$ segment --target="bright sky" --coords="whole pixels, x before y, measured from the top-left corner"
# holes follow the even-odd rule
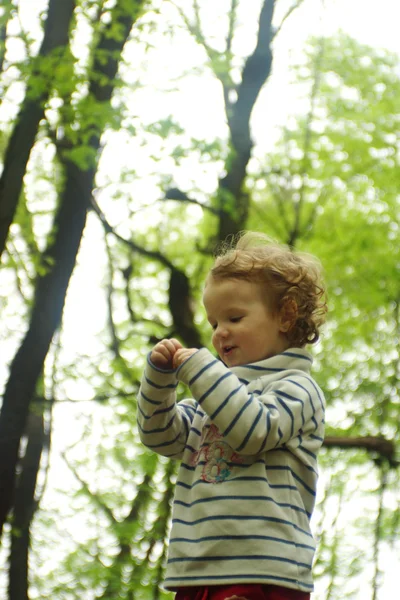
[[[336,0],[325,0],[325,13],[321,12],[322,0],[305,0],[304,5],[290,17],[275,43],[273,74],[261,94],[253,116],[253,130],[256,143],[266,151],[272,146],[278,126],[286,121],[298,101],[294,95],[288,66],[300,56],[305,40],[312,34],[332,34],[341,29],[367,44],[388,49],[400,53],[400,3],[395,0]],[[220,88],[210,75],[192,76],[180,83],[177,92],[165,93],[165,89],[184,70],[201,63],[204,54],[193,45],[187,45],[188,39],[186,33],[178,33],[173,40],[162,39],[145,57],[146,71],[141,73],[141,81],[149,86],[132,95],[132,113],[147,122],[171,114],[178,115],[181,123],[193,137],[213,139],[226,134]],[[76,351],[95,356],[98,350],[96,335],[103,327],[105,304],[100,288],[106,263],[100,251],[93,261],[93,247],[101,238],[101,227],[92,217],[80,252],[79,263],[70,286],[64,320],[65,332],[63,338],[66,359],[73,361]],[[78,418],[80,414],[92,409],[84,402],[73,406],[69,403],[57,406],[54,412],[54,425],[52,462],[43,506],[59,505],[61,495],[54,488],[70,488],[75,482],[59,455],[74,438],[79,439],[81,428]],[[99,180],[111,178],[117,184],[121,167],[131,168],[133,161],[140,176],[152,168],[142,162],[133,143],[114,135],[106,151],[103,163],[108,171],[100,175]],[[396,589],[400,563],[388,555],[385,559],[385,580],[381,598],[391,597],[392,590]],[[47,0],[20,0],[22,24],[27,28],[32,26]],[[160,191],[145,178],[136,185],[136,193],[156,199]],[[83,381],[81,386],[71,385],[67,392],[70,398],[90,397],[90,389]],[[203,174],[202,184],[205,191],[212,192],[218,175],[217,170],[212,171],[210,166],[210,171]],[[168,2],[160,3],[169,20],[176,19],[176,12]],[[260,1],[255,0],[250,4],[245,0],[242,4],[248,22],[250,5],[255,13]],[[191,182],[186,172],[179,174],[177,183],[184,189]],[[132,43],[126,57],[137,61],[137,49]],[[215,8],[215,0],[201,0],[199,4]],[[360,588],[359,594],[354,596],[355,600],[366,600],[366,592]],[[279,0],[277,12],[290,4],[287,0]],[[318,585],[315,600],[323,600],[323,590]],[[162,107],[162,114],[155,117],[155,103]],[[75,528],[84,527],[84,523],[77,515]],[[242,38],[243,47],[249,44],[249,36]],[[133,65],[131,78],[135,81],[136,71]],[[14,52],[18,53],[20,49],[16,41]],[[215,17],[211,9],[210,20]],[[5,378],[5,374],[0,372],[0,377]],[[212,27],[212,20],[207,25]]]

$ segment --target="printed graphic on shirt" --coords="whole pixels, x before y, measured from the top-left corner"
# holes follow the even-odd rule
[[[232,471],[232,463],[239,463],[243,462],[241,457],[224,441],[222,435],[216,426],[213,424],[208,428],[204,428],[202,434],[200,450],[192,454],[190,461],[191,466],[202,465],[201,479],[209,483],[220,483],[230,478]]]

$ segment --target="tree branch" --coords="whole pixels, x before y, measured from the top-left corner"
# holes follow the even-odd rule
[[[91,491],[87,482],[81,478],[76,470],[69,461],[67,457],[66,452],[61,452],[61,455],[70,469],[74,476],[80,484],[87,495],[100,510],[106,515],[112,525],[117,525],[118,523],[111,510],[104,502],[99,495]]]
[[[312,125],[314,117],[316,101],[320,86],[321,78],[321,65],[323,60],[325,44],[324,43],[324,38],[319,38],[319,47],[314,62],[314,75],[310,101],[310,108],[306,119],[304,141],[303,155],[300,172],[301,182],[298,201],[294,205],[294,210],[295,216],[293,226],[288,240],[288,244],[292,249],[295,245],[297,240],[300,235],[300,227],[301,215],[306,192],[306,182],[307,172],[309,168],[309,156],[311,148],[312,134]],[[305,229],[309,226],[306,222]]]
[[[323,445],[328,448],[336,448],[347,449],[352,448],[359,449],[363,449],[369,452],[377,453],[382,458],[387,460],[391,466],[395,467],[400,465],[400,461],[395,460],[395,445],[393,440],[388,440],[382,437],[368,436],[362,437],[326,436]]]
[[[194,322],[193,303],[189,280],[185,273],[172,264],[166,256],[159,252],[147,250],[130,240],[125,239],[116,232],[108,222],[94,198],[92,195],[91,203],[94,210],[99,217],[107,233],[111,233],[118,239],[134,251],[151,259],[155,259],[170,270],[170,275],[169,298],[168,305],[170,309],[173,321],[173,328],[177,335],[181,336],[185,343],[189,347],[202,347],[201,339]]]
[[[273,39],[279,34],[282,29],[283,26],[286,21],[296,9],[300,7],[303,4],[304,0],[297,0],[297,2],[294,2],[290,8],[288,10],[282,19],[280,25],[274,30],[273,35]]]
[[[231,5],[229,13],[228,21],[229,23],[228,28],[228,32],[226,40],[226,48],[225,55],[226,53],[227,62],[230,62],[230,58],[235,27],[236,22],[237,8],[239,0],[231,0]]]
[[[0,535],[12,503],[20,441],[23,434],[31,400],[53,337],[61,322],[67,289],[75,263],[87,217],[96,169],[101,136],[106,123],[98,123],[91,126],[91,134],[88,144],[93,159],[89,166],[81,167],[73,160],[62,154],[60,158],[64,171],[64,184],[54,218],[52,232],[42,256],[42,272],[37,276],[34,301],[27,332],[11,364],[9,378],[6,384],[0,416]],[[89,83],[89,92],[91,99],[107,108],[110,104],[121,54],[143,0],[125,0],[116,4],[111,10],[111,19],[100,36],[95,50],[96,57]],[[1,203],[7,196],[3,176],[0,182],[0,222],[3,238],[0,231],[0,245],[5,239],[21,187],[26,165],[36,133],[39,120],[43,114],[43,99],[34,106],[35,121],[32,127],[29,121],[30,110],[24,117],[30,129],[29,144],[25,142],[26,130],[18,131],[19,144],[22,138],[26,153],[17,163],[18,184],[16,188],[12,175],[12,168],[6,179],[11,186],[13,191],[12,211],[7,203],[4,211]],[[67,42],[70,18],[65,24],[65,11],[69,14],[75,7],[73,0],[63,2],[50,0],[46,29],[48,36],[44,38],[42,48],[55,43],[60,47],[60,31],[54,28],[53,18],[64,20],[59,26]],[[15,144],[8,147],[11,163],[15,162],[15,157],[18,153]],[[17,129],[22,127],[23,119],[19,119]],[[29,108],[31,100],[28,94],[26,98]],[[116,29],[119,35],[112,35]]]
[[[3,170],[0,179],[0,257],[4,249],[10,226],[13,221],[23,183],[23,178],[30,155],[37,133],[40,122],[44,116],[44,107],[51,90],[51,83],[47,82],[46,88],[39,98],[32,96],[31,90],[35,88],[35,84],[38,74],[33,70],[27,82],[27,91],[18,115],[5,153]],[[62,2],[50,0],[43,39],[37,60],[57,50],[60,62],[62,58],[61,49],[67,46],[68,40],[69,27],[75,8],[75,0],[66,0]]]
[[[220,211],[214,207],[210,206],[211,205],[206,205],[192,198],[188,197],[186,193],[177,188],[171,188],[166,191],[165,196],[165,200],[172,200],[180,202],[189,203],[199,206],[203,209],[208,211],[217,216],[220,216]]]
[[[272,22],[275,0],[264,0],[260,13],[257,40],[254,51],[247,59],[243,68],[241,84],[237,88],[237,100],[233,103],[229,102],[226,108],[226,113],[230,134],[230,142],[231,150],[227,160],[227,174],[219,181],[218,198],[218,205],[221,212],[218,235],[218,240],[224,240],[228,235],[235,234],[245,227],[249,210],[249,194],[243,189],[253,145],[250,132],[250,117],[260,91],[271,71],[272,59],[271,43],[272,37]]]
[[[132,240],[128,240],[116,232],[114,228],[111,226],[92,195],[91,200],[91,206],[99,218],[104,228],[106,233],[110,233],[117,239],[133,251],[147,257],[147,258],[156,260],[172,271],[176,268],[162,253],[155,251],[148,250],[137,244]]]

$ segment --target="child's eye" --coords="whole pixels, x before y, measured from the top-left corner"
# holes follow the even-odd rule
[[[215,330],[217,328],[217,324],[211,324],[212,331],[213,330]]]
[[[242,319],[241,315],[240,317],[233,317],[229,320],[233,323],[236,323],[240,321]]]

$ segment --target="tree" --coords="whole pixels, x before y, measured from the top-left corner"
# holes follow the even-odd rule
[[[0,418],[0,497],[0,535],[14,499],[14,525],[23,529],[14,531],[10,573],[10,598],[27,597],[27,550],[29,543],[29,526],[33,514],[35,482],[42,449],[34,437],[35,427],[28,430],[28,442],[22,468],[32,461],[31,444],[34,448],[36,473],[30,473],[29,491],[27,495],[24,481],[26,470],[22,472],[15,488],[20,442],[25,430],[30,407],[51,341],[60,324],[67,286],[74,266],[88,211],[98,160],[101,135],[110,117],[110,104],[121,54],[134,22],[140,14],[143,2],[133,1],[116,3],[109,11],[98,2],[98,17],[109,17],[97,31],[88,78],[87,93],[69,115],[63,114],[60,122],[66,129],[74,126],[74,112],[91,112],[92,119],[82,120],[80,135],[73,137],[66,135],[63,140],[57,139],[56,146],[63,179],[60,192],[60,200],[54,214],[53,226],[47,241],[47,245],[40,259],[28,329],[11,365],[9,378],[5,388]],[[3,219],[3,244],[15,211],[28,159],[51,91],[57,91],[63,100],[72,100],[73,88],[66,90],[63,86],[65,75],[72,72],[72,55],[67,53],[68,33],[75,6],[75,2],[62,2],[50,0],[42,45],[38,55],[33,61],[32,72],[27,83],[26,96],[8,142],[0,185],[0,203]],[[92,115],[95,111],[104,118],[95,122]],[[16,542],[25,556],[23,561],[16,549]],[[48,76],[57,76],[50,84]],[[80,156],[83,148],[85,152],[85,160]]]
[[[73,38],[66,40],[60,77],[52,78],[30,163],[39,180],[46,180],[42,154],[51,147],[55,158],[52,181],[54,225],[49,226],[46,240],[36,224],[40,208],[29,201],[30,189],[22,189],[3,257],[4,270],[14,273],[29,327],[11,366],[0,422],[8,436],[12,430],[15,447],[24,441],[18,466],[14,460],[12,476],[21,469],[13,499],[11,581],[24,580],[15,597],[27,597],[26,556],[31,541],[32,578],[42,597],[82,597],[90,588],[93,598],[169,598],[159,587],[165,559],[169,515],[176,465],[144,452],[135,439],[135,396],[146,349],[166,335],[178,336],[189,347],[208,343],[209,335],[199,301],[202,284],[216,241],[245,227],[264,230],[294,246],[318,254],[326,266],[333,317],[316,355],[319,379],[329,398],[328,435],[322,461],[321,507],[316,523],[321,541],[316,571],[328,598],[343,597],[368,565],[376,565],[370,588],[378,599],[380,554],[395,537],[399,527],[391,507],[398,464],[393,441],[398,417],[398,354],[392,350],[398,324],[397,250],[393,237],[398,220],[396,201],[398,169],[393,151],[399,142],[392,137],[399,95],[393,59],[347,39],[318,41],[309,52],[309,62],[301,68],[309,96],[309,114],[289,121],[274,152],[262,156],[251,138],[251,113],[262,85],[269,78],[273,44],[281,25],[273,18],[275,2],[260,2],[253,29],[253,50],[238,55],[235,41],[241,22],[241,3],[231,0],[226,14],[221,7],[223,42],[208,35],[205,3],[176,4],[172,32],[166,18],[167,2],[144,15],[125,42],[138,13],[131,10],[135,3],[121,0],[112,9],[102,2],[79,2],[73,14],[74,24],[89,23],[93,35],[87,60],[75,59]],[[120,56],[134,47],[135,57],[160,41],[159,30],[199,47],[204,76],[219,81],[226,121],[225,134],[207,139],[188,139],[177,115],[161,112],[139,120],[140,85],[133,96],[126,95],[137,74]],[[39,491],[29,473],[37,472],[41,448],[47,448],[49,431],[42,424],[50,418],[49,408],[69,400],[68,386],[76,380],[88,382],[93,400],[78,441],[63,456],[75,478],[76,493],[69,496],[76,513],[84,515],[85,542],[70,539],[67,524],[59,532],[60,515],[44,508],[36,516],[30,541],[29,530]],[[78,349],[74,358],[65,359],[65,328],[51,345],[60,324],[66,291],[85,226],[88,237],[97,220],[104,229],[106,326],[94,356],[87,356]],[[146,154],[153,155],[154,172],[146,174],[146,195],[138,185],[144,166],[124,167],[113,181],[110,156],[114,136],[120,146],[134,134],[133,146],[127,148],[134,164]],[[360,522],[343,524],[340,509],[352,494],[370,510]],[[48,548],[65,548],[65,560],[55,572],[43,572],[40,560]],[[371,540],[371,552],[362,560],[349,560],[355,544],[348,532]],[[200,165],[213,174],[212,194],[204,192]],[[196,182],[182,176],[196,160],[200,166]],[[23,394],[11,394],[15,380],[24,380]],[[42,73],[32,80],[34,88],[49,66],[36,60]],[[156,180],[154,200],[148,199],[151,178]],[[36,421],[37,438],[25,424]],[[7,316],[11,312],[5,293],[2,303]],[[353,488],[363,479],[365,494]],[[102,256],[101,243],[93,253]]]

